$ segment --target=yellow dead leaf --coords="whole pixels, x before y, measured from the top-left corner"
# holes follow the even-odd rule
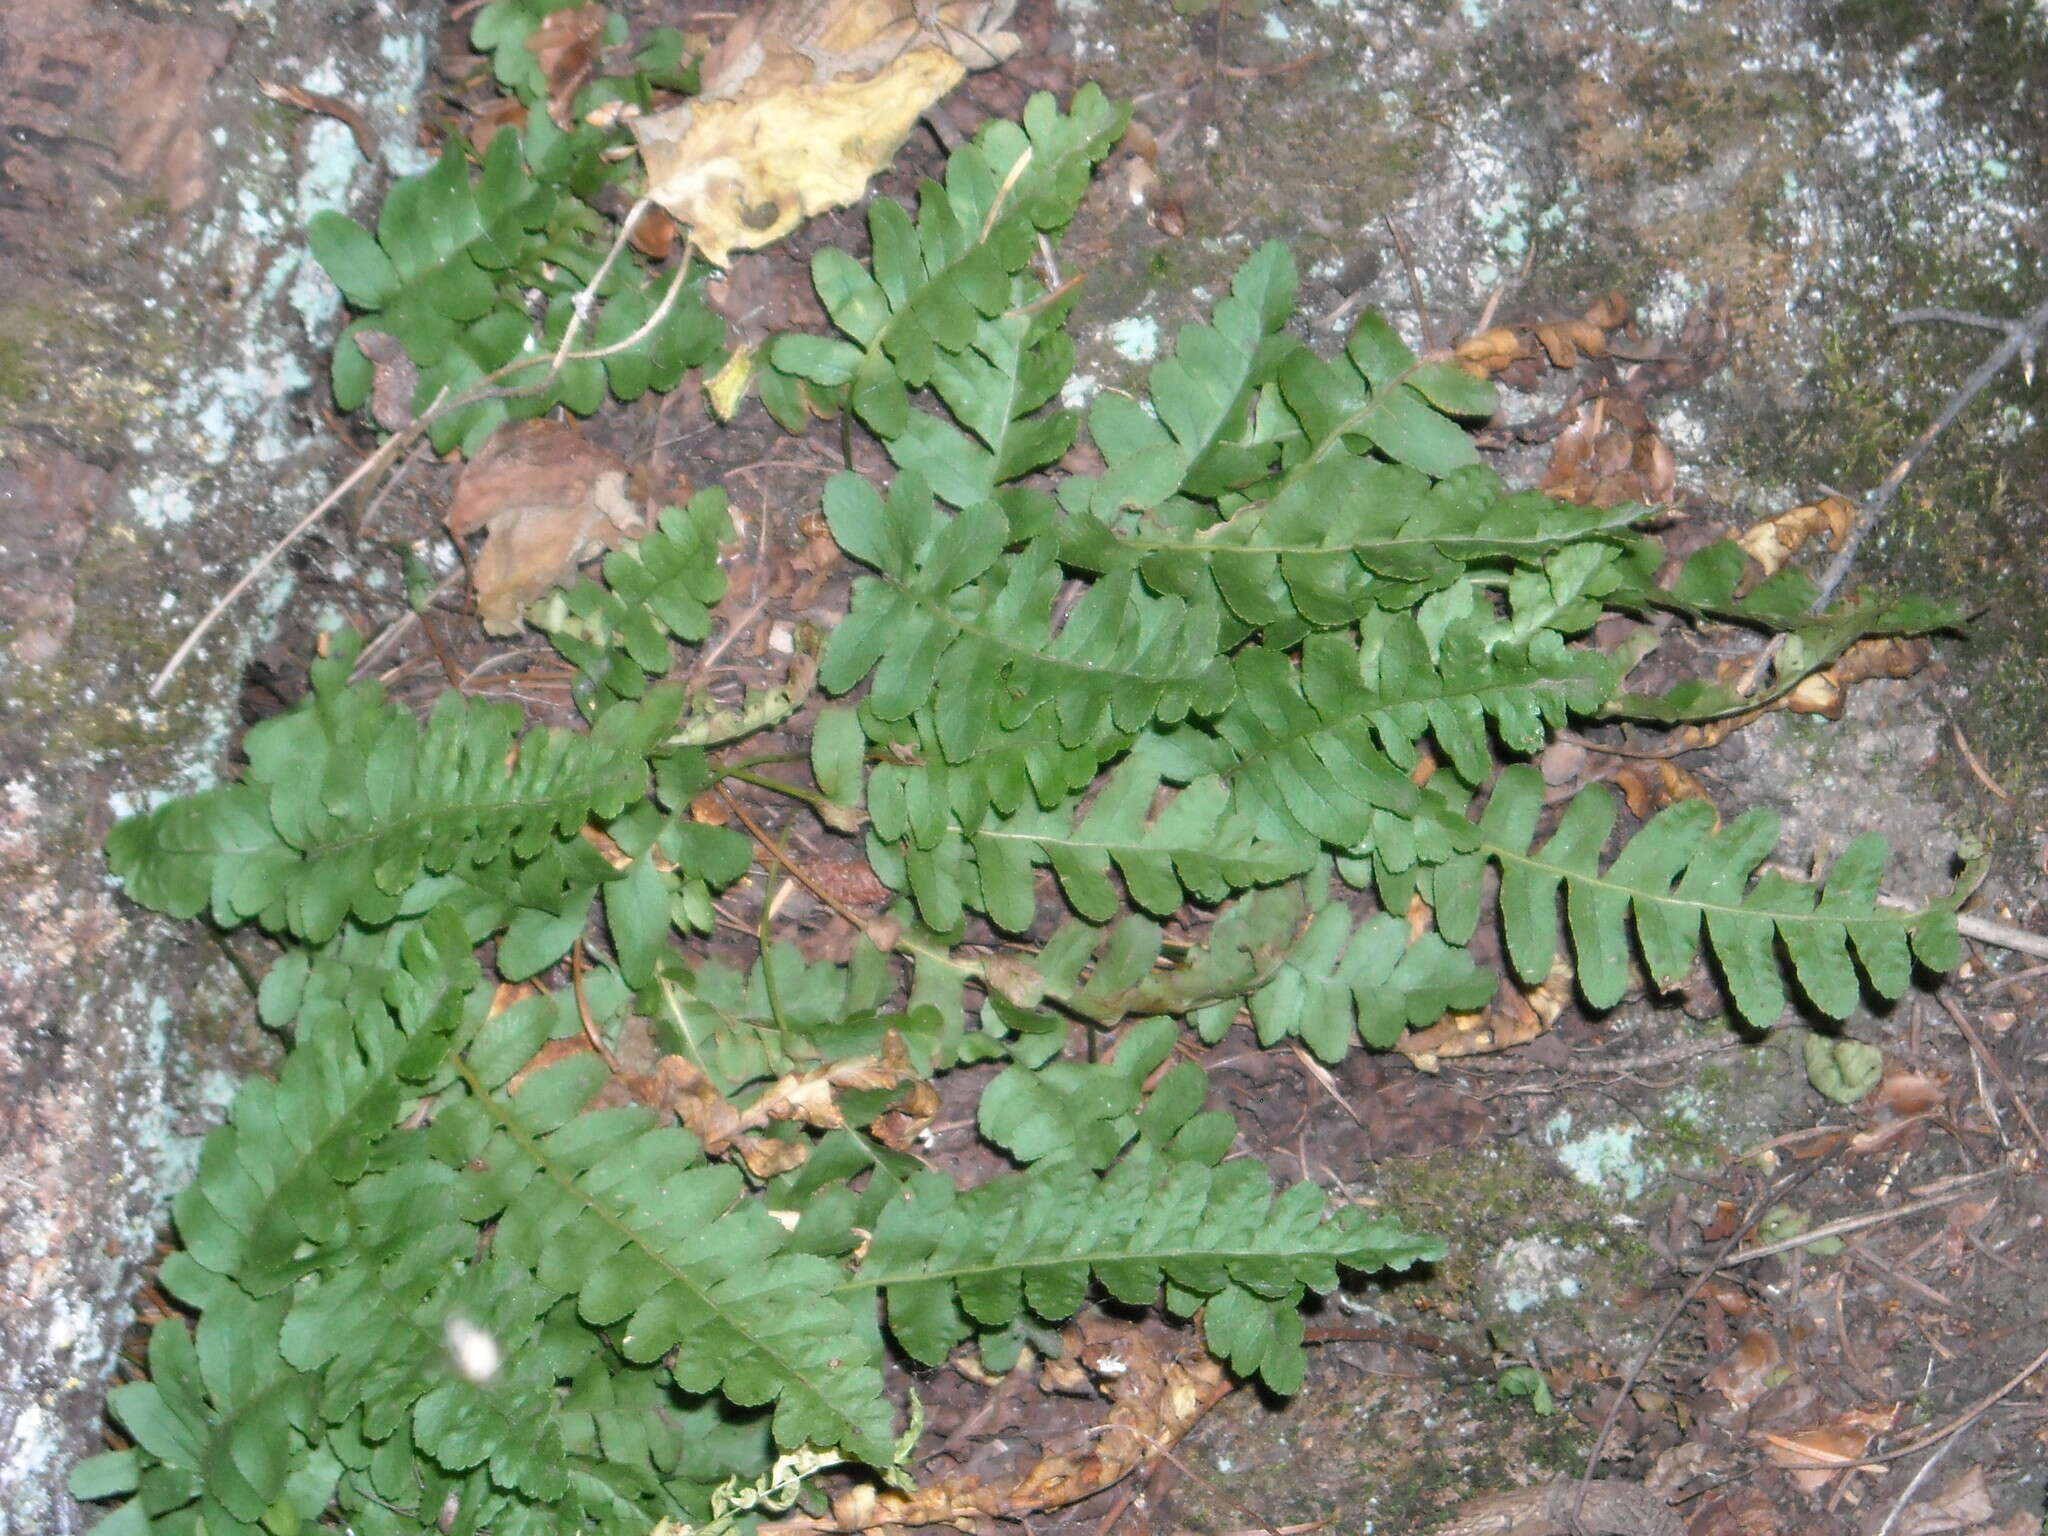
[[[497,635],[516,633],[527,605],[573,578],[578,565],[641,534],[646,528],[628,465],[614,453],[589,441],[576,426],[540,419],[496,434],[464,471],[444,521],[457,538],[484,527],[487,541],[475,564],[476,602],[486,632]]]
[[[756,373],[759,348],[758,344],[744,343],[735,348],[726,362],[704,386],[713,413],[720,422],[730,422],[744,399]]]
[[[1855,521],[1856,508],[1842,497],[1827,496],[1814,503],[1796,507],[1761,520],[1732,537],[1758,565],[1766,578],[1777,573],[1805,543],[1822,531],[1830,534],[1832,545],[1838,549]]]
[[[953,0],[933,7],[929,0],[780,0],[742,18],[705,63],[702,94],[689,102],[633,121],[653,197],[690,231],[690,239],[710,261],[727,266],[733,251],[765,247],[816,213],[858,202],[872,176],[886,166],[920,115],[972,70],[999,64],[1016,50],[1019,39],[1004,29],[1016,0]]]

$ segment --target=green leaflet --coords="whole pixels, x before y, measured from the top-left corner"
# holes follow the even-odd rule
[[[955,926],[964,907],[983,912],[1008,932],[1024,933],[1039,913],[1033,870],[1050,867],[1069,907],[1092,922],[1108,922],[1126,903],[1159,917],[1172,916],[1188,900],[1216,903],[1243,889],[1282,882],[1307,870],[1312,851],[1262,839],[1246,818],[1229,810],[1230,792],[1212,775],[1175,792],[1164,791],[1157,767],[1148,769],[1141,752],[1111,772],[1085,808],[1070,801],[1046,811],[1029,804],[1008,815],[990,815],[965,833],[947,827],[929,849],[920,845],[922,833],[910,814],[907,776],[878,768],[870,780],[873,835],[890,843],[902,842],[902,874],[927,924],[941,931]]]
[[[725,596],[725,578],[718,562],[720,546],[733,536],[725,491],[715,487],[696,493],[686,508],[666,507],[651,533],[606,555],[602,582],[585,576],[534,605],[526,616],[606,699],[642,699],[652,681],[666,675],[675,661],[671,639],[696,644],[709,634],[710,610]]]
[[[1109,731],[1133,732],[1155,720],[1169,722],[1220,708],[1228,695],[1228,670],[1216,652],[1215,608],[1147,594],[1129,579],[1095,582],[1056,626],[1053,609],[1061,574],[1049,543],[1036,540],[1014,558],[1000,559],[1012,538],[1009,520],[996,504],[987,501],[951,517],[939,512],[919,476],[905,470],[882,497],[854,474],[837,475],[826,487],[826,517],[840,545],[879,574],[857,581],[852,610],[832,636],[820,668],[820,686],[839,695],[873,674],[866,708],[881,721],[902,720],[929,703],[941,752],[949,763],[960,763],[984,750],[993,735],[1033,729],[1072,749]]]

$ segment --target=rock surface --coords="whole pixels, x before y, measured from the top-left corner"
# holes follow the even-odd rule
[[[412,98],[424,73],[433,8],[417,0],[169,4],[14,0],[0,9],[0,846],[0,882],[10,919],[0,937],[0,1532],[71,1532],[91,1522],[62,1492],[71,1461],[101,1447],[101,1403],[166,1206],[238,1074],[264,1047],[247,1032],[247,995],[228,960],[201,936],[137,914],[109,887],[99,847],[119,814],[208,782],[232,733],[243,667],[293,583],[282,570],[201,649],[158,701],[146,683],[217,594],[318,496],[334,452],[332,434],[308,430],[337,298],[306,259],[300,232],[309,213],[369,187],[372,169],[341,122],[303,118],[263,99],[255,83],[271,79],[346,98],[365,110],[388,168],[415,168]]]

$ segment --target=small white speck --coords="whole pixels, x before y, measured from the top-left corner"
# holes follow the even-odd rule
[[[450,1314],[444,1322],[443,1335],[453,1365],[457,1373],[472,1383],[482,1383],[494,1378],[502,1366],[502,1351],[494,1336],[459,1314]]]

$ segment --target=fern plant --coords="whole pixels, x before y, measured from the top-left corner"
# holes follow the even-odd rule
[[[1767,872],[1776,823],[1682,803],[1617,839],[1618,806],[1597,786],[1552,811],[1529,759],[1568,721],[1701,718],[1731,707],[1712,689],[1627,694],[1631,647],[1589,643],[1601,616],[1665,610],[1783,634],[1776,689],[1862,635],[1919,632],[1954,620],[1935,604],[1845,605],[1809,621],[1796,578],[1739,597],[1725,551],[1703,551],[1667,589],[1635,508],[1596,512],[1506,490],[1477,460],[1462,423],[1491,411],[1488,387],[1409,351],[1373,316],[1328,360],[1289,332],[1294,270],[1277,244],[1253,254],[1208,322],[1185,327],[1142,399],[1101,395],[1084,422],[1102,473],[1043,476],[1085,426],[1053,401],[1071,365],[1062,298],[1033,259],[1065,226],[1125,115],[1092,90],[984,129],[906,211],[876,203],[871,266],[827,250],[814,275],[838,334],[777,339],[758,381],[777,414],[836,413],[878,436],[898,468],[886,488],[843,474],[824,493],[830,531],[864,573],[816,667],[710,721],[665,680],[719,598],[723,500],[707,491],[532,615],[576,668],[588,730],[524,729],[517,709],[447,696],[424,722],[349,676],[357,647],[341,636],[297,709],[250,732],[240,780],[121,823],[108,856],[131,896],[166,913],[264,929],[282,948],[259,991],[260,1017],[291,1040],[278,1075],[246,1084],[174,1209],[181,1245],[161,1279],[193,1314],[156,1323],[144,1379],[115,1389],[111,1413],[129,1444],[78,1469],[79,1496],[118,1499],[106,1532],[646,1532],[658,1522],[731,1531],[841,1459],[899,1479],[909,1452],[882,1371],[890,1350],[929,1367],[969,1344],[997,1371],[1097,1294],[1191,1318],[1232,1369],[1286,1393],[1302,1381],[1300,1301],[1352,1274],[1430,1261],[1442,1246],[1300,1185],[1278,1192],[1174,1044],[1183,1025],[1211,1043],[1245,1017],[1266,1045],[1294,1037],[1327,1061],[1489,999],[1499,981],[1470,951],[1482,922],[1498,922],[1514,975],[1534,982],[1567,955],[1589,1006],[1618,1001],[1635,967],[1667,986],[1710,953],[1741,1016],[1768,1026],[1797,989],[1830,1015],[1954,961],[1954,899],[1906,912],[1880,904],[1881,841],[1854,842],[1819,883]],[[728,779],[789,792],[850,833],[900,900],[832,964],[773,941],[741,969],[683,947],[754,861],[749,839],[689,814],[700,793]],[[995,1062],[976,1125],[1014,1170],[965,1190],[916,1154],[935,1078],[965,1063]],[[811,789],[705,750],[794,709],[816,680]],[[507,37],[551,0],[496,0],[478,27]],[[451,158],[429,194],[462,210],[467,172]],[[653,1045],[653,1071],[623,1066],[626,1040]],[[399,309],[462,275],[384,294]]]
[[[723,328],[700,301],[698,280],[681,269],[665,281],[689,286],[660,323],[626,347],[658,313],[662,282],[633,257],[605,266],[614,231],[595,201],[625,173],[607,153],[626,140],[622,128],[594,126],[584,120],[604,104],[650,105],[654,90],[691,88],[695,69],[684,65],[681,34],[662,28],[637,49],[630,74],[591,81],[568,103],[569,129],[551,117],[547,83],[527,40],[549,13],[567,8],[554,0],[495,0],[476,17],[474,40],[494,56],[497,77],[518,107],[524,124],[499,128],[480,155],[452,137],[429,172],[397,180],[384,199],[373,233],[338,211],[318,212],[308,227],[312,252],[358,316],[342,334],[333,353],[333,389],[342,410],[355,411],[371,399],[377,372],[355,338],[376,331],[395,337],[418,375],[405,407],[419,413],[496,375],[523,394],[478,400],[438,418],[428,430],[437,450],[474,452],[508,418],[537,416],[558,405],[588,416],[610,394],[624,401],[671,388],[722,345]],[[601,359],[574,359],[547,376],[578,303],[595,282],[586,335],[597,349],[619,348]],[[604,42],[623,44],[626,24],[608,17]]]

